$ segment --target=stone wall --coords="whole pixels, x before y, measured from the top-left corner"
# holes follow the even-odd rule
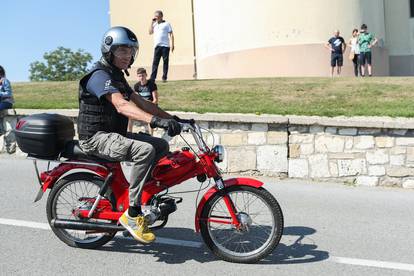
[[[213,132],[204,134],[208,145],[221,144],[226,148],[225,161],[219,165],[223,171],[230,173],[244,173],[307,179],[326,180],[338,180],[357,185],[374,186],[395,186],[407,188],[414,188],[414,120],[405,118],[355,117],[350,118],[342,117],[331,118],[317,117],[288,116],[232,114],[208,114],[174,113],[184,118],[194,118],[204,128]],[[181,137],[175,137],[170,140],[170,146],[173,151],[187,145]],[[58,109],[59,113],[72,117],[76,121],[77,110],[63,111]],[[19,116],[42,112],[37,110],[17,110]],[[194,147],[195,142],[190,134],[184,132],[182,136]],[[141,131],[145,128],[136,122],[134,126],[134,131]],[[153,135],[161,137],[164,131],[158,130]]]
[[[288,138],[286,125],[272,125],[257,123],[233,123],[215,122],[199,121],[198,123],[206,129],[210,129],[213,133],[205,132],[205,139],[210,148],[214,144],[220,144],[224,146],[226,151],[225,160],[220,165],[221,169],[230,173],[241,173],[245,172],[252,173],[256,172],[261,174],[275,176],[287,176],[288,168],[288,161],[287,157],[288,153]],[[176,136],[170,142],[171,149],[178,148],[187,145],[180,136]],[[191,134],[185,133],[181,135],[194,147],[195,142]],[[154,134],[160,137],[160,132]]]
[[[322,179],[320,178],[339,178],[358,185],[375,186],[394,186],[414,188],[414,139],[411,131],[400,129],[351,128],[308,126],[291,126],[289,130],[289,169],[288,173],[290,177]]]

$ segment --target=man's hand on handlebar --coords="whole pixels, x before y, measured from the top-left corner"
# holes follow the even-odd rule
[[[195,120],[193,119],[187,119],[189,120],[179,118],[179,117],[175,115],[174,114],[173,119],[176,121],[180,123],[187,124],[189,124],[193,126],[195,124]]]
[[[154,117],[151,119],[150,125],[152,128],[156,128],[157,127],[162,128],[166,130],[169,136],[173,137],[181,133],[181,125],[174,119],[166,119],[160,118],[156,116],[152,116]]]

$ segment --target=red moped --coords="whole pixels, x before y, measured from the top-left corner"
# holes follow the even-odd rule
[[[169,188],[195,177],[202,183],[208,179],[213,180],[213,184],[202,197],[195,213],[195,231],[200,232],[207,247],[218,257],[226,261],[244,263],[254,263],[265,257],[275,249],[281,238],[283,230],[283,217],[281,209],[275,198],[264,188],[262,182],[248,178],[232,178],[224,180],[216,163],[223,161],[225,150],[220,144],[210,149],[204,139],[201,128],[195,122],[182,124],[183,130],[192,134],[198,149],[189,146],[171,153],[159,160],[142,191],[142,205],[143,211],[153,229],[158,229],[165,226],[171,213],[175,212],[182,199],[169,195]],[[58,238],[70,246],[82,248],[98,248],[112,239],[117,232],[126,230],[118,222],[119,218],[129,205],[128,183],[123,173],[120,163],[97,159],[82,152],[76,140],[68,142],[55,161],[59,162],[58,166],[40,173],[37,164],[38,159],[33,159],[41,188],[35,200],[39,201],[45,191],[51,189],[47,201],[47,219],[53,231]]]

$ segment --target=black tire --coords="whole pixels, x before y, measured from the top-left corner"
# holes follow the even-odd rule
[[[206,203],[201,213],[200,226],[201,235],[208,248],[219,258],[228,262],[241,263],[255,263],[264,258],[274,250],[279,243],[283,233],[283,215],[280,207],[276,199],[266,190],[262,188],[256,188],[249,186],[232,186],[225,189],[226,194],[231,195],[236,192],[243,192],[252,194],[261,199],[265,206],[266,204],[270,211],[269,216],[273,218],[274,228],[270,233],[268,238],[262,246],[263,248],[259,247],[257,252],[253,252],[249,255],[240,256],[236,252],[229,252],[229,250],[225,250],[216,243],[209,230],[209,223],[207,220],[212,212],[211,210],[215,204],[219,203],[222,197],[221,193],[217,193],[210,198]],[[236,230],[226,230],[227,231],[236,233]],[[237,211],[241,212],[240,208],[236,207]],[[220,233],[222,230],[216,233]],[[228,242],[227,240],[224,244]]]
[[[77,240],[74,236],[69,233],[67,229],[53,227],[51,224],[52,219],[57,219],[56,207],[57,201],[61,193],[70,185],[77,185],[73,183],[81,181],[88,183],[91,185],[93,184],[97,186],[97,190],[104,183],[103,179],[97,176],[90,173],[77,173],[66,176],[58,181],[54,186],[48,197],[46,208],[47,214],[47,218],[52,230],[59,239],[68,245],[72,247],[82,248],[89,249],[94,249],[104,245],[112,239],[117,232],[113,232],[103,233],[101,236],[91,240]],[[76,232],[74,229],[69,231]],[[73,219],[78,219],[74,217]]]

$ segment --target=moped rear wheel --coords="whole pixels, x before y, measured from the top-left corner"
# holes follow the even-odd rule
[[[240,263],[254,263],[264,258],[273,251],[280,241],[283,231],[283,215],[280,206],[274,197],[266,190],[262,188],[256,188],[248,186],[233,186],[225,189],[225,193],[233,203],[240,226],[236,227],[232,222],[231,215],[224,201],[224,197],[223,193],[217,193],[207,201],[202,211],[200,223],[200,228],[203,239],[211,251],[218,257],[226,261]]]
[[[116,232],[94,232],[82,230],[75,230],[53,227],[51,222],[53,219],[80,220],[74,213],[74,210],[85,208],[90,208],[90,206],[84,206],[88,202],[80,200],[85,198],[94,199],[98,194],[99,189],[103,184],[103,180],[97,176],[87,173],[75,173],[67,176],[59,180],[54,186],[48,198],[46,208],[48,221],[53,231],[57,237],[68,245],[74,247],[93,249],[97,248],[105,244],[113,238]],[[92,219],[88,219],[87,222],[101,222],[110,223],[110,221]]]

